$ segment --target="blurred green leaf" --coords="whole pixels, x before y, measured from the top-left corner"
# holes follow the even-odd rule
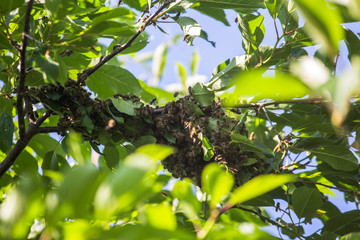
[[[114,214],[124,211],[129,210],[139,201],[140,201],[151,193],[150,186],[151,188],[152,181],[143,182],[145,177],[154,170],[156,161],[144,154],[136,153],[128,156],[125,161],[120,163],[114,174],[110,174],[101,184],[97,191],[94,202],[96,217],[103,219],[111,218]]]
[[[6,13],[10,12],[15,9],[21,6],[25,3],[25,0],[9,0],[7,1],[0,1],[0,11],[2,12],[6,12]],[[0,37],[1,39],[1,35]],[[1,43],[0,45],[1,47]]]
[[[196,51],[194,51],[192,55],[190,63],[191,75],[195,75],[197,71],[200,59],[199,53]]]
[[[318,209],[323,205],[323,200],[322,202],[321,194],[317,188],[315,187],[310,188],[305,186],[297,188],[296,189],[292,196],[292,204],[295,212],[299,219],[303,218],[304,217],[313,217]]]
[[[0,121],[0,150],[4,152],[4,153],[8,151],[12,145],[13,139],[13,135],[14,129],[15,127],[11,116],[4,112],[1,114]]]
[[[235,106],[240,103],[241,97],[245,97],[254,96],[257,101],[264,99],[284,100],[289,99],[297,98],[306,96],[309,92],[309,88],[298,79],[289,74],[277,73],[274,77],[268,76],[263,76],[263,71],[255,70],[242,73],[235,78],[235,83],[236,87],[234,91],[228,95],[224,103],[228,106]]]
[[[163,160],[167,157],[174,153],[174,149],[172,147],[164,145],[156,144],[148,144],[142,146],[135,150],[138,153],[146,154],[149,157],[155,159],[153,160],[158,160],[162,161]]]
[[[30,174],[33,176],[37,176],[38,174],[38,163],[36,159],[27,151],[22,151],[19,156],[12,166],[12,170],[19,176]]]
[[[100,68],[100,69],[90,76],[87,82],[88,87],[93,91],[101,98],[108,98],[113,96],[113,95],[118,93],[123,94],[138,94],[142,91],[139,83],[137,79],[127,70],[117,66],[105,65]]]
[[[176,63],[176,66],[177,74],[182,84],[183,90],[186,90],[186,86],[187,86],[186,82],[187,78],[185,67],[180,63]]]
[[[199,220],[198,213],[201,209],[201,205],[199,201],[196,197],[192,188],[192,187],[191,183],[189,179],[184,179],[186,180],[177,181],[175,184],[171,193],[173,197],[179,199],[179,207],[190,220]]]
[[[304,27],[308,30],[309,34],[314,40],[323,45],[330,57],[334,57],[338,52],[338,47],[339,41],[343,40],[344,34],[343,28],[340,24],[342,23],[341,15],[336,7],[332,6],[324,0],[313,1],[301,0],[295,0],[296,3],[300,11],[306,19],[307,21]]]
[[[216,208],[217,204],[220,204],[224,199],[230,192],[232,188],[234,183],[234,179],[231,173],[227,172],[219,167],[217,163],[213,163],[206,165],[202,173],[202,190],[208,194],[210,206],[212,209]]]
[[[152,68],[152,72],[154,75],[156,83],[157,86],[159,82],[161,77],[162,76],[166,61],[166,57],[168,49],[168,44],[160,44],[155,50],[153,55]]]
[[[151,227],[164,230],[168,230],[172,231],[176,230],[177,226],[177,224],[175,216],[169,204],[165,202],[162,202],[164,203],[153,205],[146,205],[144,210],[146,217],[146,221]]]
[[[103,153],[105,158],[105,161],[107,165],[110,169],[114,169],[118,166],[119,162],[119,157],[120,159],[119,153],[117,149],[114,145],[110,144],[107,144],[104,149]]]
[[[201,105],[205,107],[210,105],[214,100],[215,95],[213,91],[209,91],[207,87],[200,83],[196,83],[191,92],[192,97]]]
[[[205,136],[200,132],[198,135],[202,142],[202,147],[204,155],[204,161],[210,161],[214,155],[213,147],[206,136]]]
[[[279,175],[273,174],[266,174],[268,175],[263,175],[255,177],[238,188],[234,191],[229,201],[230,205],[235,205],[239,203],[247,201],[254,198],[262,195],[281,186],[286,183],[290,182],[296,179],[297,177],[296,175],[284,174]]]
[[[76,160],[79,165],[83,165],[87,162],[91,162],[91,148],[89,145],[89,143],[84,141],[79,133],[74,132],[70,132],[67,138],[64,139],[65,143],[68,148],[69,152],[74,159],[75,160]]]

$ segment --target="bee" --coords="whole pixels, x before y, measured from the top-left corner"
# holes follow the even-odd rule
[[[117,6],[120,6],[122,4],[122,0],[120,0],[117,2]]]
[[[158,100],[155,98],[150,101],[150,105],[152,105]]]
[[[179,92],[175,92],[173,96],[176,98],[179,94]]]

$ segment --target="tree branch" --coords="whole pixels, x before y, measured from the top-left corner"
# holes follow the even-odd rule
[[[175,0],[167,0],[160,6],[158,10],[147,19],[143,25],[138,28],[137,33],[130,38],[124,45],[120,46],[115,46],[113,50],[110,54],[107,55],[93,67],[85,70],[81,73],[78,76],[78,78],[77,83],[83,85],[88,77],[98,70],[98,69],[118,54],[123,51],[127,48],[131,46],[131,45],[140,34],[144,31],[146,27],[150,25],[156,16],[160,14],[166,7],[169,4]]]
[[[326,101],[322,98],[318,97],[316,98],[302,99],[294,100],[274,101],[262,102],[245,104],[241,104],[230,110],[235,113],[241,114],[240,109],[243,108],[256,108],[263,107],[271,105],[288,104],[298,104],[302,103],[313,104],[319,104],[326,103]]]
[[[27,6],[26,12],[25,14],[24,27],[22,37],[22,44],[20,52],[20,73],[18,89],[17,94],[17,100],[16,107],[18,116],[19,128],[19,134],[21,140],[25,137],[25,126],[24,117],[23,98],[25,90],[26,67],[26,50],[27,46],[29,29],[30,21],[30,15],[32,8],[33,4],[33,0],[29,0]]]
[[[51,115],[52,112],[53,111],[49,110],[43,114],[35,123],[36,124],[29,123],[29,125],[28,129],[22,138],[19,138],[15,145],[0,164],[0,178],[5,174],[8,169],[12,166],[17,158],[28,144],[32,138],[32,137],[38,133],[39,126]]]

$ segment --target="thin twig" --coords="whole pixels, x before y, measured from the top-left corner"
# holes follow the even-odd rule
[[[316,98],[302,99],[291,100],[277,101],[260,102],[258,103],[240,104],[230,110],[235,113],[241,114],[240,108],[258,108],[262,106],[276,105],[283,104],[297,104],[304,103],[313,104],[317,104],[326,103],[324,99],[319,97]]]
[[[22,44],[20,54],[20,72],[18,89],[17,94],[17,100],[16,107],[18,116],[19,128],[19,133],[20,139],[24,138],[25,136],[25,124],[24,117],[23,98],[25,90],[26,67],[25,62],[26,64],[26,51],[28,39],[28,35],[30,26],[30,15],[32,8],[33,4],[33,0],[29,0],[27,6],[26,12],[25,14],[24,27],[22,37]]]
[[[166,8],[166,6],[172,2],[174,1],[172,0],[166,0],[168,1],[164,1],[164,2],[155,13],[150,16],[143,25],[138,28],[137,33],[130,38],[124,45],[114,48],[112,52],[111,53],[107,55],[93,67],[85,70],[82,73],[78,74],[78,81],[77,79],[78,84],[82,84],[84,85],[86,79],[96,71],[102,66],[118,54],[127,48],[131,46],[131,45],[140,34],[144,31],[146,27],[150,25],[155,17],[162,12],[162,10]]]
[[[278,132],[275,128],[275,127],[272,122],[269,116],[265,107],[263,106],[260,107],[260,108],[264,113],[272,128],[275,133],[278,137],[279,141],[282,142],[282,138]]]

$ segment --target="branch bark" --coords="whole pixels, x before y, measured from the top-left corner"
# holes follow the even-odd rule
[[[77,83],[80,85],[85,85],[85,82],[87,78],[95,72],[102,66],[118,54],[125,50],[127,48],[131,46],[131,45],[141,33],[145,30],[147,26],[149,26],[156,17],[166,8],[168,4],[169,4],[174,1],[172,0],[167,0],[158,8],[156,12],[151,15],[145,22],[143,25],[138,28],[137,33],[130,38],[124,45],[119,46],[115,46],[112,52],[100,60],[94,67],[84,70],[82,73],[78,74],[78,78]]]
[[[294,100],[274,101],[262,102],[245,104],[241,104],[231,109],[232,112],[241,114],[240,109],[243,108],[260,108],[271,105],[288,104],[298,104],[302,103],[313,104],[322,104],[327,102],[322,98],[318,97],[316,98],[302,99]]]
[[[17,94],[17,100],[16,107],[18,116],[19,128],[19,134],[21,140],[25,137],[25,124],[24,120],[25,116],[24,117],[23,99],[25,90],[26,68],[26,51],[28,39],[29,30],[30,26],[30,15],[32,8],[33,4],[33,0],[29,0],[27,6],[26,12],[25,14],[24,27],[22,37],[22,44],[20,52],[20,72],[18,89]]]
[[[12,166],[17,158],[28,144],[34,135],[35,136],[38,132],[39,127],[51,114],[52,112],[53,111],[49,110],[41,116],[35,123],[36,124],[29,123],[29,125],[28,129],[22,138],[19,138],[19,139],[9,153],[1,163],[0,166],[0,178],[5,174],[8,169]]]

